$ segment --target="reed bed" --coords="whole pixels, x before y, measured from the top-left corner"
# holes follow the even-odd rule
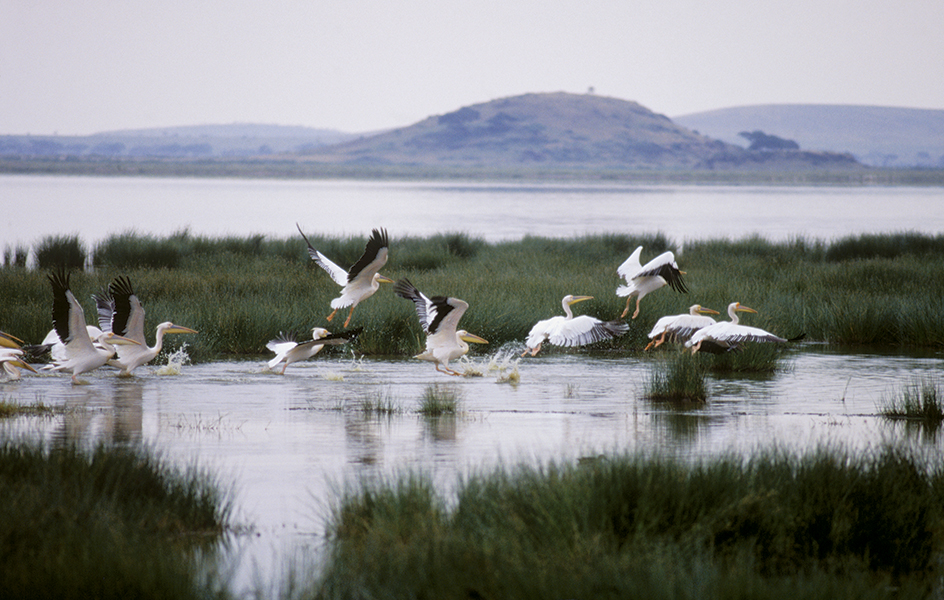
[[[428,478],[411,473],[387,482],[365,484],[338,497],[328,526],[328,566],[299,597],[329,598],[754,598],[926,598],[937,588],[944,519],[944,473],[939,462],[888,447],[864,453],[824,447],[796,455],[770,449],[747,458],[723,457],[693,462],[648,455],[631,455],[504,469],[468,476],[455,486],[454,497],[440,494]]]
[[[660,234],[636,236],[618,234],[562,239],[528,237],[515,242],[489,243],[457,232],[423,238],[391,238],[391,257],[383,273],[392,278],[409,277],[425,295],[455,295],[471,304],[460,326],[489,340],[490,346],[472,348],[480,353],[510,342],[522,342],[535,321],[562,313],[560,299],[567,294],[593,295],[595,300],[579,305],[579,312],[605,320],[617,319],[626,302],[614,294],[619,281],[615,270],[638,244],[644,246],[643,261],[669,248],[677,253],[690,293],[679,295],[666,287],[647,296],[627,335],[580,351],[638,352],[647,342],[646,334],[660,316],[684,312],[694,302],[723,311],[734,300],[760,311],[742,320],[782,336],[839,344],[903,347],[944,347],[944,242],[938,237],[908,233],[847,238],[830,243],[802,238],[779,243],[753,238],[691,242],[681,251]],[[94,313],[90,297],[119,275],[129,275],[146,309],[149,328],[166,319],[200,330],[201,334],[185,338],[194,361],[230,355],[265,355],[265,343],[281,331],[306,331],[317,325],[336,331],[341,324],[324,320],[340,288],[310,259],[301,236],[206,239],[183,232],[159,239],[128,232],[106,240],[93,251],[93,270],[73,272],[72,290],[84,304],[89,322]],[[356,308],[352,325],[365,327],[355,346],[358,353],[376,355],[409,355],[421,351],[425,342],[411,302],[396,297],[387,284],[379,292]],[[11,264],[0,269],[0,329],[37,344],[51,327],[51,296],[45,268],[33,271]],[[363,251],[365,237],[328,238],[307,231],[314,246],[343,267],[354,263]],[[185,340],[183,336],[168,337],[171,352]]]
[[[883,416],[895,419],[906,419],[921,422],[937,430],[944,422],[944,385],[938,378],[915,379],[911,383],[901,386],[897,392],[883,398],[880,404],[880,411]]]
[[[0,555],[4,567],[0,571],[0,595],[4,598],[204,598],[221,597],[225,577],[212,564],[213,550],[229,526],[231,505],[214,480],[206,473],[176,471],[146,451],[117,447],[102,447],[86,450],[70,447],[43,448],[35,444],[6,441],[0,447]]]
[[[661,362],[651,370],[646,386],[646,397],[651,400],[677,402],[706,402],[708,395],[704,367],[701,361],[687,354],[676,354],[666,361]]]

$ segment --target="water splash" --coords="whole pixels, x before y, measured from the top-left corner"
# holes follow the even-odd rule
[[[497,372],[498,376],[496,381],[499,383],[509,383],[516,384],[520,382],[520,373],[518,368],[521,358],[519,355],[520,347],[520,343],[516,342],[509,342],[500,347],[491,358],[488,365],[488,372]]]
[[[175,375],[180,375],[182,371],[182,366],[186,364],[190,364],[190,357],[186,350],[188,344],[185,342],[178,350],[172,353],[167,356],[167,364],[158,368],[155,372],[158,375],[166,376]]]

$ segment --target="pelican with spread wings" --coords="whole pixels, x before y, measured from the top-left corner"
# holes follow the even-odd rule
[[[592,296],[582,296],[568,295],[563,297],[562,304],[565,315],[539,321],[531,328],[526,341],[526,349],[520,356],[524,356],[530,352],[531,356],[537,355],[545,341],[555,345],[570,347],[580,346],[612,338],[627,333],[629,325],[620,321],[604,321],[588,315],[574,316],[571,306],[576,303],[592,299]]]
[[[332,334],[326,329],[316,326],[312,331],[312,340],[302,342],[298,342],[293,334],[280,333],[279,337],[268,342],[265,347],[277,355],[267,362],[269,369],[275,369],[278,364],[283,364],[280,374],[284,375],[286,369],[289,364],[305,360],[312,357],[322,350],[325,345],[337,345],[345,343],[353,339],[361,332],[363,328],[358,328],[337,334]]]
[[[313,247],[297,223],[300,234],[305,239],[311,259],[328,273],[335,282],[342,287],[341,295],[331,301],[330,305],[333,310],[327,319],[330,323],[339,309],[350,306],[350,310],[344,324],[345,329],[349,325],[355,307],[362,301],[368,298],[378,290],[381,283],[393,283],[393,281],[378,272],[387,263],[389,247],[386,229],[374,229],[363,254],[355,264],[347,271],[333,262]]]
[[[699,330],[684,345],[691,348],[693,354],[699,350],[703,344],[709,344],[724,350],[734,350],[743,342],[773,342],[784,343],[790,341],[762,329],[739,324],[738,312],[758,313],[757,311],[734,301],[728,307],[729,321],[719,322]]]
[[[643,246],[639,246],[617,269],[617,274],[625,279],[626,284],[618,287],[616,291],[617,296],[627,297],[626,306],[620,317],[624,318],[629,310],[631,299],[636,296],[636,306],[632,318],[636,319],[640,310],[640,302],[644,296],[668,284],[673,289],[678,292],[685,293],[687,289],[682,278],[684,271],[680,271],[673,253],[669,251],[664,252],[644,265],[639,264]]]
[[[646,346],[644,350],[657,347],[668,339],[679,343],[683,343],[690,339],[698,330],[716,323],[715,319],[706,315],[711,314],[718,315],[718,311],[695,304],[690,307],[689,313],[662,317],[656,323],[648,336],[652,341]]]
[[[62,268],[49,275],[53,293],[53,323],[58,339],[64,344],[62,357],[50,369],[54,371],[67,371],[72,373],[72,383],[79,384],[78,375],[94,370],[102,366],[116,354],[116,346],[127,345],[139,345],[139,342],[116,334],[110,331],[101,333],[94,340],[90,337],[83,310],[70,289],[69,274]]]
[[[113,332],[137,342],[133,345],[126,345],[117,347],[117,358],[108,360],[108,364],[117,367],[121,370],[120,375],[128,376],[136,368],[153,360],[161,352],[164,334],[198,333],[194,330],[169,321],[160,323],[156,328],[155,346],[148,347],[145,334],[145,311],[142,304],[133,289],[129,277],[119,276],[110,284],[107,294],[95,297],[101,331]]]
[[[489,343],[482,338],[463,330],[457,330],[459,320],[468,308],[468,303],[458,298],[441,296],[428,297],[417,289],[407,278],[395,282],[394,291],[398,296],[414,301],[419,321],[427,337],[425,351],[414,358],[435,363],[436,370],[452,375],[462,375],[449,367],[449,361],[459,358],[467,353],[469,349],[468,342],[484,344]]]

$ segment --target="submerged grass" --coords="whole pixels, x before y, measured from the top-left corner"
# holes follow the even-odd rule
[[[453,295],[471,304],[460,326],[489,340],[489,347],[473,346],[472,353],[523,340],[535,322],[561,313],[560,300],[566,294],[593,295],[595,300],[580,305],[580,312],[605,320],[617,319],[626,302],[614,294],[619,281],[616,270],[637,245],[644,245],[643,261],[667,249],[675,250],[690,292],[682,295],[666,288],[646,296],[628,334],[596,347],[617,352],[638,352],[647,342],[646,334],[660,316],[685,312],[693,302],[722,311],[735,299],[760,311],[743,321],[785,337],[845,344],[944,347],[944,278],[944,246],[938,238],[908,233],[843,239],[830,243],[800,238],[777,244],[758,238],[690,242],[682,253],[661,234],[637,236],[617,234],[561,239],[530,237],[511,242],[491,243],[456,232],[423,238],[391,238],[390,260],[382,272],[393,279],[408,276],[425,295]],[[266,354],[265,343],[280,331],[305,330],[322,325],[335,332],[342,325],[325,319],[340,288],[309,258],[303,240],[294,232],[284,238],[202,238],[185,231],[160,239],[128,232],[110,238],[95,248],[93,272],[73,271],[71,288],[90,314],[94,314],[90,298],[118,275],[128,275],[146,308],[149,327],[167,319],[202,332],[186,338],[192,360],[199,361],[226,355]],[[424,341],[412,303],[395,296],[385,283],[379,292],[356,308],[351,326],[365,327],[355,346],[360,354],[407,355],[421,351]],[[50,330],[51,297],[45,267],[37,271],[8,266],[0,269],[0,328],[34,344]],[[314,245],[337,263],[349,267],[363,252],[365,237],[328,238],[306,230]],[[170,335],[166,340],[172,352],[184,338]],[[82,245],[79,240],[64,240],[61,246]]]
[[[820,448],[798,456],[771,450],[747,458],[721,457],[692,463],[651,455],[627,455],[582,462],[498,470],[468,477],[456,486],[455,499],[438,493],[428,478],[410,474],[388,483],[368,484],[339,498],[328,527],[329,550],[326,570],[302,597],[329,598],[702,598],[926,598],[936,586],[944,520],[944,473],[940,464],[888,447],[865,453]]]
[[[423,394],[420,401],[419,413],[425,416],[436,417],[448,414],[454,414],[458,412],[459,398],[460,394],[455,386],[447,385],[437,384],[429,384],[424,387]]]
[[[72,447],[42,448],[35,444],[6,441],[0,447],[0,558],[0,595],[4,598],[202,598],[222,596],[222,576],[210,564],[213,549],[229,525],[231,503],[221,495],[215,482],[205,473],[176,471],[143,450],[113,447],[83,450]]]

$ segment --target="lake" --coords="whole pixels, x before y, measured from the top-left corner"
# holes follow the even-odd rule
[[[801,450],[824,442],[862,448],[889,442],[940,448],[941,435],[878,416],[880,402],[917,379],[941,377],[944,355],[939,351],[887,354],[806,343],[791,349],[774,375],[710,376],[708,403],[693,406],[653,403],[643,397],[648,376],[672,351],[618,358],[559,350],[519,360],[520,346],[492,348],[457,365],[481,373],[473,377],[452,378],[415,359],[356,356],[338,350],[289,367],[284,377],[267,370],[264,357],[163,368],[167,355],[126,380],[105,369],[83,376],[88,385],[72,386],[68,375],[29,375],[17,382],[0,382],[0,398],[68,407],[64,417],[22,418],[0,423],[0,436],[32,436],[52,443],[109,441],[150,446],[176,463],[206,467],[234,490],[237,520],[250,531],[234,537],[226,559],[234,563],[238,590],[278,579],[289,559],[318,560],[328,505],[338,489],[361,478],[376,479],[409,469],[426,472],[447,489],[469,470],[638,450],[692,457],[748,452],[774,444]],[[517,239],[525,235],[564,237],[601,233],[663,233],[676,241],[758,234],[773,241],[799,236],[826,240],[853,234],[911,230],[932,234],[944,232],[941,188],[694,186],[430,183],[0,176],[3,201],[2,245],[34,243],[44,236],[77,233],[88,244],[128,230],[164,236],[184,228],[200,236],[264,234],[292,238],[297,220],[308,233],[364,236],[372,227],[387,227],[392,238],[458,231],[493,241]],[[444,390],[459,397],[458,415],[425,418],[416,411],[427,389]],[[381,400],[398,408],[389,414],[365,411],[363,405]]]
[[[424,236],[446,232],[461,232],[490,241],[515,240],[527,235],[566,237],[605,233],[663,233],[676,242],[714,238],[737,238],[757,234],[774,242],[799,236],[827,240],[859,233],[913,231],[932,234],[944,232],[944,187],[828,187],[590,184],[537,184],[260,180],[88,177],[0,175],[0,195],[6,208],[0,220],[0,241],[4,246],[36,244],[45,236],[77,234],[88,245],[127,231],[164,236],[188,228],[192,234],[214,236],[259,234],[283,238],[296,236],[295,222],[313,234],[366,236],[373,227],[386,227],[394,241],[399,236]]]

